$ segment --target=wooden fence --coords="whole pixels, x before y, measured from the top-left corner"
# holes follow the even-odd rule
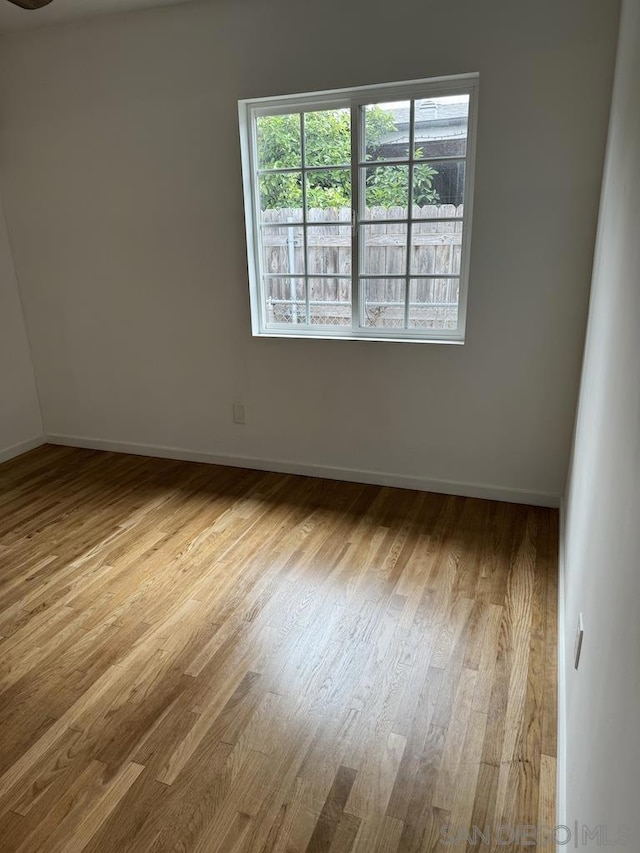
[[[445,221],[462,215],[463,206],[434,205],[413,208],[409,271],[412,276],[443,276],[412,280],[410,295],[410,325],[447,328],[456,323],[461,257],[462,221]],[[310,209],[307,218],[307,275],[311,307],[310,322],[340,325],[350,324],[351,274],[351,210],[347,208]],[[364,282],[365,319],[372,325],[395,326],[404,325],[405,280],[391,277],[407,274],[407,223],[388,221],[407,219],[407,207],[366,209],[365,219],[386,221],[361,227],[360,236],[363,254],[361,275],[391,276],[389,279],[369,279]],[[268,279],[267,295],[272,320],[279,322],[306,322],[305,268],[303,227],[295,224],[302,219],[302,210],[292,209],[264,210],[262,217],[263,270],[265,274],[291,277]],[[332,278],[314,278],[319,275]]]

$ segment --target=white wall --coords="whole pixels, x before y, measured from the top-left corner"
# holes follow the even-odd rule
[[[0,198],[0,462],[31,448],[41,441],[42,426],[29,347],[8,238],[2,204]]]
[[[578,382],[614,56],[618,6],[616,0],[537,0],[526,4],[505,0],[404,0],[378,7],[365,0],[328,0],[321,4],[297,0],[218,0],[105,18],[82,24],[2,37],[0,44],[0,160],[17,267],[31,333],[47,434],[156,446],[378,472],[377,476],[473,492],[468,483],[494,487],[493,493],[546,502],[560,495],[567,467]],[[250,329],[237,122],[238,98],[467,72],[481,72],[477,178],[466,346],[252,339]],[[248,425],[232,425],[232,401],[247,403]]]
[[[570,822],[609,823],[612,839],[619,824],[636,825],[629,850],[640,850],[639,794],[640,790],[640,256],[640,86],[640,0],[625,0],[590,308],[589,323],[573,459],[566,504],[565,564],[566,626],[566,755],[567,787],[566,816]],[[580,669],[576,672],[571,661],[578,614],[584,612],[585,638]],[[585,849],[597,849],[595,840]]]

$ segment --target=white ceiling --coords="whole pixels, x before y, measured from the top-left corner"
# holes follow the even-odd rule
[[[0,32],[40,26],[115,12],[170,4],[180,2],[186,2],[189,0],[55,0],[43,9],[35,11],[29,11],[21,9],[6,0],[0,0]]]

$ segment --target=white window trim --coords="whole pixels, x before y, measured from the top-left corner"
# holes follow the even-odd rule
[[[251,312],[252,335],[262,337],[387,341],[419,343],[463,344],[465,339],[470,262],[476,147],[479,77],[478,73],[292,95],[242,100],[238,102]],[[300,328],[293,324],[266,324],[264,316],[264,302],[261,285],[259,224],[255,213],[259,210],[258,169],[255,160],[257,145],[255,134],[255,117],[262,115],[284,114],[322,108],[335,109],[341,106],[352,109],[352,201],[354,225],[353,254],[358,258],[359,240],[359,189],[358,172],[364,133],[358,125],[359,107],[377,100],[391,101],[412,100],[449,95],[469,95],[469,106],[464,195],[463,231],[459,282],[458,325],[457,330],[408,329],[365,327],[359,325],[359,278],[368,278],[360,272],[360,263],[352,263],[352,328]]]

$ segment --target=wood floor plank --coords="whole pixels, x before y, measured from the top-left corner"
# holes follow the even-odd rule
[[[356,777],[358,772],[348,767],[340,766],[311,838],[307,847],[307,853],[322,853],[330,848]]]
[[[154,853],[422,853],[438,849],[444,833],[507,825],[554,824],[556,756],[557,512],[553,510],[239,469],[45,446],[0,466],[0,853],[63,851]]]

